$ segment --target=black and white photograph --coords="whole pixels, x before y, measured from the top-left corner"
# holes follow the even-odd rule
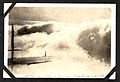
[[[5,53],[7,53],[5,56],[4,60],[8,68],[15,76],[15,77],[19,77],[30,78],[28,77],[37,78],[104,78],[110,71],[115,65],[115,19],[115,4],[53,4],[31,3],[17,3],[13,8],[6,17],[5,20],[5,37],[6,35],[5,42],[6,40],[5,47]]]

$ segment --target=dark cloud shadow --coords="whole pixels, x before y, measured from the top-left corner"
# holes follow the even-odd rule
[[[23,27],[17,31],[17,35],[24,35],[38,32],[46,32],[48,34],[53,33],[55,31],[52,29],[53,25],[51,24],[44,24],[46,25],[38,26],[33,26],[30,28],[29,28],[26,26]]]

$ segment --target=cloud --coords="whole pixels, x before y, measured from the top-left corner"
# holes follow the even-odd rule
[[[45,24],[41,26],[32,25],[32,27],[30,29],[28,26],[24,26],[20,29],[17,31],[17,35],[24,35],[38,32],[44,32],[48,34],[50,34],[54,32],[59,32],[60,31],[59,27],[54,27],[54,25],[52,24]]]

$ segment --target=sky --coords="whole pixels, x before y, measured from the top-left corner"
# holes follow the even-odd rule
[[[15,22],[12,20],[28,20],[35,21],[33,20],[46,21],[56,21],[65,22],[74,23],[78,23],[82,21],[89,21],[89,20],[91,21],[96,19],[105,18],[110,18],[111,16],[111,12],[109,8],[79,8],[75,7],[77,8],[70,7],[72,8],[68,7],[70,8],[66,7],[68,8],[62,7],[15,7],[11,10],[10,15],[10,21],[11,21]]]

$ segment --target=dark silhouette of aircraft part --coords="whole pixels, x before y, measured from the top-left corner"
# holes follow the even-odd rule
[[[46,56],[46,50],[45,52],[45,58]]]
[[[45,50],[45,53],[44,58],[40,57],[27,57],[23,58],[25,57],[19,58],[14,58],[14,51],[22,51],[22,49],[15,49],[14,46],[14,27],[12,23],[12,28],[11,35],[12,33],[11,38],[11,49],[7,51],[11,51],[11,58],[8,58],[8,63],[9,65],[18,64],[25,64],[29,65],[32,64],[43,63],[50,62],[51,61],[51,57],[48,56],[48,58]],[[46,44],[45,43],[45,45],[46,45]]]
[[[14,32],[14,27],[12,23],[12,28],[11,35],[12,33],[11,38],[11,49],[7,51],[11,51],[11,64],[14,60],[14,51],[23,51],[20,49],[14,49],[14,34],[15,30]]]

